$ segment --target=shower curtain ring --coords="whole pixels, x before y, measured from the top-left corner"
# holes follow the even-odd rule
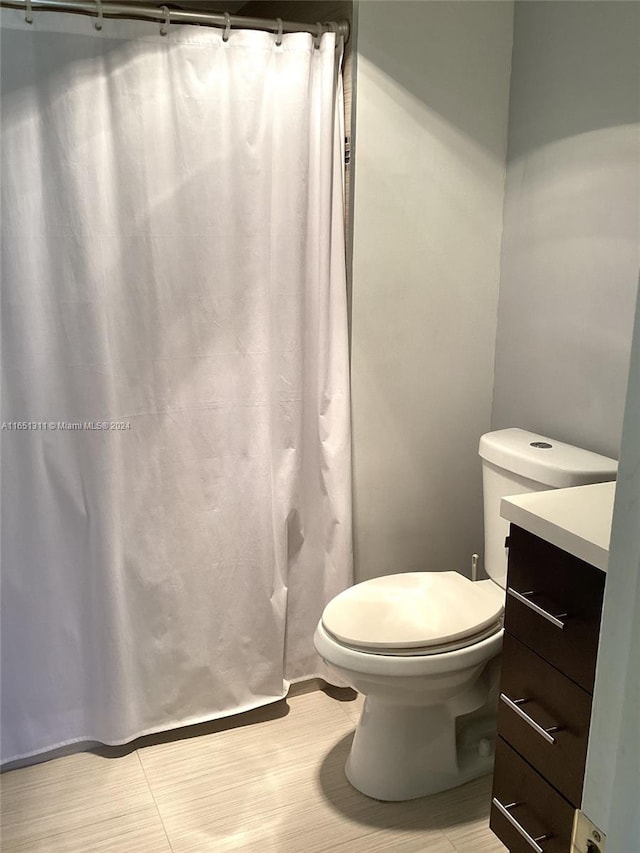
[[[230,37],[231,25],[231,18],[229,13],[225,11],[224,15],[225,21],[225,27],[222,38],[223,42],[228,42]]]
[[[317,30],[316,34],[314,38],[314,46],[317,50],[320,46],[321,38],[324,31],[324,26],[321,22],[317,22],[316,25]]]
[[[29,24],[33,24],[33,17],[32,4],[31,0],[25,0],[25,21]]]
[[[167,36],[169,31],[169,27],[171,23],[171,12],[169,8],[165,5],[160,7],[160,11],[164,12],[165,18],[160,28],[160,36]]]
[[[99,31],[103,29],[103,15],[102,0],[95,0],[97,15],[97,19],[94,24],[95,29]]]
[[[276,19],[278,25],[276,39],[275,43],[277,47],[282,44],[283,36],[283,22],[281,18]]]

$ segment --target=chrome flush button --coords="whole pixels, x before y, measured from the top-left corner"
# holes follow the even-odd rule
[[[537,442],[532,442],[531,441],[530,446],[541,449],[548,449],[552,448],[553,445],[547,442],[541,441],[535,441]]]

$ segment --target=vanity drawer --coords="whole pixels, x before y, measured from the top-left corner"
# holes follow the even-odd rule
[[[581,801],[591,710],[591,696],[513,637],[505,633],[502,656],[502,670],[498,711],[498,733],[574,805],[579,806]]]
[[[571,846],[571,836],[574,813],[573,807],[513,750],[499,737],[496,744],[496,758],[490,818],[490,827],[512,853],[568,853]]]
[[[591,693],[593,688],[605,577],[604,572],[512,524],[509,538],[508,591],[505,612],[505,629],[564,673],[584,689]]]

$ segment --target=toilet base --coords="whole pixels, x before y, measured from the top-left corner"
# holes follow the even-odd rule
[[[401,801],[425,796],[455,787],[483,775],[491,774],[493,767],[493,750],[477,721],[469,725],[470,737],[465,737],[459,730],[456,738],[456,722],[454,709],[446,703],[423,707],[392,704],[367,696],[345,769],[349,782],[358,790],[368,796],[382,801]],[[490,719],[484,727],[490,740],[493,726]]]

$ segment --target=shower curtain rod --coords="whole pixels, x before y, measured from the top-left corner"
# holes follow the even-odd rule
[[[318,36],[325,32],[335,32],[347,40],[349,36],[349,25],[348,21],[330,22],[320,22],[313,24],[230,15],[222,13],[198,12],[170,8],[166,6],[159,7],[121,3],[101,2],[94,0],[18,0],[0,0],[0,7],[24,9],[28,19],[35,10],[66,12],[111,18],[141,18],[171,23],[200,24],[209,26],[261,30],[286,33],[305,32]]]

